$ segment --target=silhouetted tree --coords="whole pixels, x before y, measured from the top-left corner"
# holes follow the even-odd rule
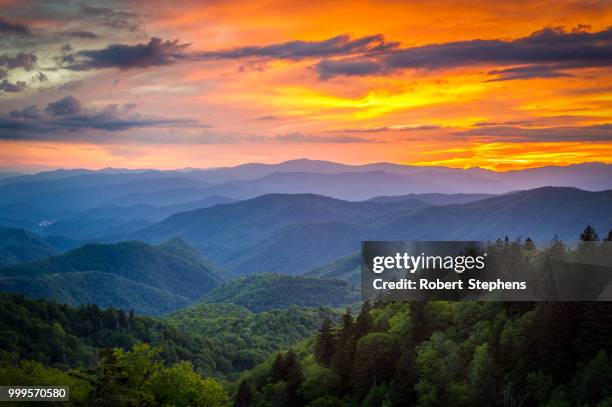
[[[535,250],[536,248],[535,244],[531,238],[529,237],[528,236],[523,245],[523,249],[528,251]]]

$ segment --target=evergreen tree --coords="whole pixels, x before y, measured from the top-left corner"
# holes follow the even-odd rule
[[[356,319],[354,327],[354,336],[356,340],[368,334],[371,328],[371,320],[370,311],[371,307],[369,301],[365,301],[362,305],[361,310],[359,314]]]
[[[594,258],[597,251],[597,242],[600,240],[598,235],[592,226],[588,225],[580,235],[580,241],[578,242],[577,253],[576,253],[579,261],[588,262],[592,262]]]
[[[234,407],[249,407],[253,399],[253,396],[250,385],[247,379],[243,379],[240,383],[236,392],[234,399]]]
[[[331,319],[327,316],[323,321],[315,340],[314,353],[315,360],[319,363],[325,366],[329,366],[331,360],[335,350],[335,344],[336,340]]]
[[[580,235],[580,240],[584,242],[594,242],[599,241],[599,239],[598,235],[595,231],[594,228],[589,225],[588,225]]]
[[[610,229],[607,235],[603,240],[607,242],[612,242],[612,229]]]
[[[528,236],[523,245],[523,249],[529,251],[535,250],[536,248],[535,244],[531,238],[529,237]]]

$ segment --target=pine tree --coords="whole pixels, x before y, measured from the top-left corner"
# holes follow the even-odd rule
[[[592,262],[597,251],[597,243],[599,239],[598,235],[592,226],[588,225],[580,235],[580,240],[578,243],[577,252],[577,256],[579,261],[586,262]]]
[[[247,379],[243,379],[240,383],[235,395],[234,402],[234,407],[246,407],[250,406],[253,398],[253,396],[250,385]]]
[[[595,231],[594,228],[589,225],[588,225],[580,235],[580,240],[584,242],[592,242],[599,241],[599,239],[598,235]]]
[[[363,336],[367,335],[371,328],[370,305],[370,301],[365,301],[362,305],[361,310],[355,322],[354,329],[354,336],[356,340],[357,340]]]
[[[535,250],[536,248],[535,244],[531,238],[529,237],[528,236],[523,245],[523,249],[529,251]]]
[[[346,346],[348,340],[353,326],[354,322],[351,309],[348,306],[346,310],[342,317],[341,325],[337,335],[337,346],[342,347]]]
[[[336,340],[333,330],[333,325],[330,318],[326,317],[323,321],[318,334],[316,337],[314,348],[314,357],[317,362],[325,366],[329,366],[332,357],[334,353]]]
[[[610,229],[607,235],[603,240],[607,242],[612,242],[612,229]]]

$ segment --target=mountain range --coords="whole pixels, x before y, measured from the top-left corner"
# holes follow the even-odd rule
[[[0,291],[9,291],[22,293],[34,298],[51,298],[64,303],[75,304],[95,303],[101,306],[114,306],[149,314],[159,314],[187,305],[219,285],[224,278],[221,272],[178,238],[153,247],[141,242],[124,242],[113,244],[88,244],[73,250],[37,261],[11,265],[0,269]]]

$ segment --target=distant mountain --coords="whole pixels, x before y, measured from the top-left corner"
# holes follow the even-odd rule
[[[270,237],[226,264],[230,269],[239,274],[244,274],[270,272],[288,274],[300,274],[314,266],[323,264],[347,253],[360,249],[360,240],[366,239],[375,232],[368,226],[336,222],[320,223],[292,224],[281,229]]]
[[[219,203],[227,203],[234,202],[234,199],[218,196],[210,196],[199,200],[185,203],[163,206],[148,205],[144,204],[129,206],[106,205],[71,214],[54,219],[43,225],[38,225],[36,230],[43,234],[71,236],[78,239],[90,239],[102,236],[125,234],[139,230],[174,213],[213,206]]]
[[[426,240],[450,240],[495,239],[507,235],[511,237],[528,236],[537,241],[544,242],[550,241],[554,235],[569,242],[575,242],[586,225],[590,224],[602,234],[612,228],[612,190],[597,192],[589,192],[573,188],[553,187],[545,187],[532,190],[503,195],[471,203],[429,207],[418,211],[380,227],[378,233],[387,239]]]
[[[289,276],[265,273],[242,277],[223,284],[202,298],[200,303],[231,303],[240,305],[252,311],[256,312],[287,307],[293,305],[308,307],[328,306],[335,307],[351,304],[359,301],[359,291],[349,285],[346,281],[329,279],[325,280],[316,278],[299,276]]]
[[[242,181],[231,181],[230,185],[238,186],[244,189],[248,187],[267,193],[313,193],[346,200],[363,200],[382,195],[393,195],[411,193],[447,192],[448,193],[485,191],[498,193],[510,190],[508,186],[498,181],[466,172],[424,171],[407,174],[394,173],[377,170],[376,171],[336,173],[332,174],[297,172],[277,172],[257,179]]]
[[[280,265],[280,256],[290,256],[290,253],[297,253],[301,238],[307,238],[312,246],[322,248],[326,245],[331,245],[329,254],[333,253],[332,258],[345,253],[337,249],[354,231],[366,229],[354,225],[365,223],[368,219],[385,213],[398,211],[407,208],[414,210],[422,208],[428,205],[418,202],[394,202],[386,204],[371,202],[350,202],[309,194],[270,194],[248,200],[175,214],[138,232],[116,238],[121,240],[130,239],[148,241],[154,243],[166,240],[175,236],[180,237],[199,249],[206,257],[217,263],[230,268],[239,266],[242,271],[248,268],[249,258],[265,258],[265,250],[272,250],[273,256],[267,256],[270,262],[276,262],[271,269],[267,268],[271,263],[255,261],[255,267],[264,271],[281,271],[291,273],[302,272],[319,263],[305,252],[302,260],[296,259],[292,261],[302,261],[305,268],[291,271]],[[326,222],[336,222],[341,229],[331,231],[332,225],[325,225]],[[349,239],[350,252],[354,250],[354,239]],[[299,226],[308,223],[320,224],[315,226]],[[320,260],[324,262],[329,260],[327,254]],[[304,250],[308,245],[300,245]]]
[[[133,308],[140,311],[155,314],[170,310],[194,300],[216,287],[222,280],[220,273],[196,252],[178,238],[157,246],[151,246],[141,242],[125,242],[114,244],[89,244],[62,254],[34,262],[0,268],[0,290],[21,292],[34,297],[47,297],[74,304],[94,301],[101,304]]]
[[[570,188],[555,188],[549,187],[497,196],[469,203],[432,206],[416,200],[386,202],[351,202],[307,194],[271,194],[244,201],[175,214],[126,238],[157,242],[176,236],[184,239],[213,261],[241,275],[256,272],[281,272],[287,274],[301,274],[316,266],[358,250],[360,240],[445,240],[494,239],[507,235],[512,237],[527,236],[546,242],[556,234],[563,239],[574,241],[585,226],[590,223],[604,233],[612,226],[612,191],[591,192]]]
[[[473,202],[492,197],[496,195],[490,194],[483,194],[479,193],[467,194],[462,193],[456,194],[430,193],[419,194],[411,193],[410,194],[385,196],[380,196],[369,199],[368,201],[373,202],[386,203],[393,202],[417,200],[433,205],[437,205],[460,204]]]
[[[241,180],[250,181],[277,173],[294,173],[327,174],[383,172],[390,174],[413,175],[416,180],[450,188],[424,191],[410,190],[383,193],[378,195],[393,195],[422,192],[457,192],[502,193],[514,190],[531,189],[546,186],[567,186],[590,190],[601,190],[612,189],[612,165],[597,163],[588,163],[565,166],[548,166],[539,168],[504,172],[498,172],[477,168],[462,169],[437,166],[419,166],[388,163],[374,163],[359,165],[350,165],[318,160],[297,159],[275,164],[247,164],[231,167],[206,170],[196,170],[185,172],[191,177],[205,182],[218,183]],[[324,192],[313,189],[303,189],[298,192],[306,192],[324,194]],[[271,190],[265,189],[261,192],[292,192],[287,190]],[[365,182],[362,186],[365,191],[369,185]],[[364,199],[373,198],[373,194]],[[257,183],[265,184],[266,180]]]
[[[16,263],[35,261],[58,253],[59,252],[41,237],[22,229],[6,228],[0,226],[0,267]]]

